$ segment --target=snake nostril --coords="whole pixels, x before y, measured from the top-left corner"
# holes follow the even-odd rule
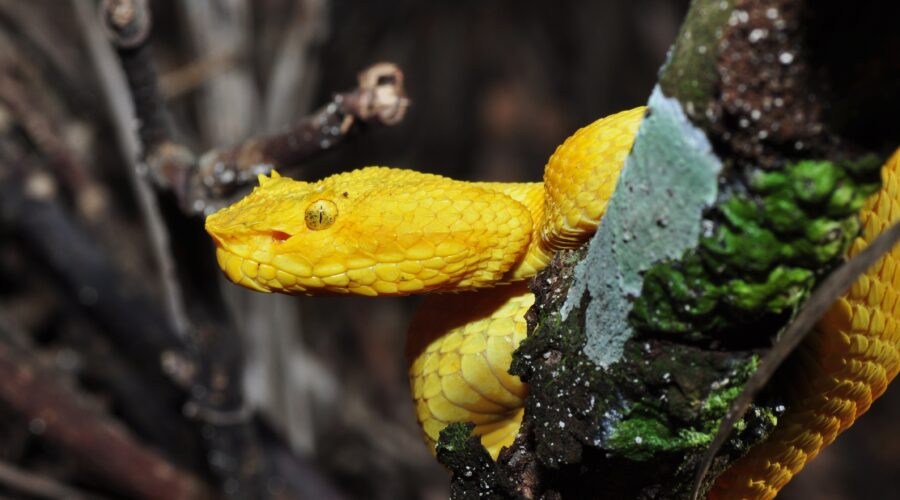
[[[281,231],[273,230],[270,234],[271,236],[275,241],[282,242],[290,238],[292,236],[289,234]]]

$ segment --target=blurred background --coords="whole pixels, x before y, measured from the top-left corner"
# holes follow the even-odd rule
[[[179,139],[199,152],[285,129],[339,91],[354,88],[357,72],[375,62],[390,61],[402,68],[412,105],[402,123],[393,127],[370,127],[307,164],[277,166],[281,173],[308,180],[366,165],[405,167],[465,179],[519,181],[539,180],[546,159],[567,135],[598,117],[645,103],[687,7],[688,0],[463,1],[283,0],[154,0],[152,44],[162,87]],[[242,388],[252,410],[309,470],[348,498],[446,498],[448,476],[423,446],[410,402],[403,351],[405,329],[417,299],[306,298],[257,294],[218,280],[228,305],[227,318],[240,334],[244,359]],[[26,177],[25,188],[52,198],[104,250],[103,258],[127,277],[128,293],[144,294],[157,305],[170,301],[161,285],[149,233],[128,169],[132,162],[115,118],[118,109],[103,81],[116,72],[103,38],[92,0],[0,0],[0,132],[10,131],[23,119],[32,135],[24,158],[50,157],[49,168],[26,170],[0,155],[0,177]],[[18,223],[24,215],[8,208],[0,211],[0,325],[5,343],[14,342],[74,392],[177,465],[206,477],[202,446],[191,439],[166,443],[192,427],[158,429],[140,425],[124,382],[134,370],[104,336],[103,327],[86,309],[94,298],[61,291],[60,278],[29,245]],[[899,490],[900,440],[886,438],[900,414],[900,392],[895,388],[784,491],[783,498],[884,498],[883,492]],[[84,469],[62,444],[44,434],[45,421],[0,399],[0,466],[0,495],[28,498],[8,473],[27,473],[107,496],[124,495]],[[203,228],[201,219],[172,233],[172,246],[182,244]],[[152,394],[139,394],[145,404],[154,404]],[[159,405],[173,404],[164,394]]]

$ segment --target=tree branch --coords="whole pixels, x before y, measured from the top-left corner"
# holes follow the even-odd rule
[[[8,340],[12,334],[6,324],[0,324],[0,388],[0,397],[19,413],[31,421],[40,422],[41,434],[61,446],[87,468],[100,476],[115,489],[138,498],[167,498],[190,499],[210,498],[210,492],[202,481],[170,464],[157,454],[139,444],[124,428],[96,412],[57,381],[33,360],[31,354]]]
[[[536,305],[529,317],[529,335],[516,353],[511,371],[530,384],[522,433],[497,462],[501,474],[453,479],[456,487],[490,484],[497,492],[533,495],[587,495],[602,483],[606,495],[618,498],[682,498],[690,496],[696,471],[736,397],[756,390],[821,312],[819,305],[808,310],[759,373],[758,362],[827,273],[838,265],[860,228],[858,213],[868,196],[877,190],[883,154],[900,136],[896,120],[867,124],[863,116],[883,117],[900,110],[892,89],[900,72],[888,29],[872,31],[863,19],[885,15],[873,6],[854,8],[855,16],[844,16],[838,3],[770,0],[694,0],[667,64],[597,234],[576,267],[571,256],[556,257],[553,267],[535,280]],[[713,478],[773,429],[785,394],[774,386],[745,417],[713,464]],[[860,68],[877,68],[864,93],[845,75]],[[866,263],[854,263],[836,275],[844,286]],[[841,286],[827,281],[826,301]],[[853,50],[835,46],[834,40],[852,40]],[[869,103],[867,95],[889,95],[882,103]],[[463,464],[479,464],[470,449]]]
[[[16,491],[28,494],[29,496],[51,500],[95,500],[101,498],[69,486],[18,468],[10,464],[0,462],[0,483]]]
[[[200,158],[198,175],[190,183],[191,200],[219,201],[238,187],[254,181],[259,174],[268,174],[272,168],[297,165],[324,151],[331,149],[345,139],[358,124],[365,123],[396,124],[403,118],[408,102],[404,92],[402,72],[394,64],[382,63],[369,67],[359,74],[357,89],[335,94],[330,102],[283,133],[266,138],[252,139],[234,148],[210,150]],[[205,206],[205,212],[209,212],[219,207],[220,203]]]

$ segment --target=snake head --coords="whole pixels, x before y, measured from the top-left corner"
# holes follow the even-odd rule
[[[215,243],[218,263],[229,279],[235,283],[262,292],[277,291],[282,284],[277,272],[271,264],[275,257],[280,254],[281,246],[294,235],[298,234],[305,223],[302,210],[298,210],[313,193],[309,184],[282,177],[272,170],[271,177],[259,174],[259,186],[238,202],[207,217],[206,229]],[[290,281],[287,276],[282,276],[286,286]]]
[[[380,167],[369,167],[311,183],[292,180],[273,172],[271,177],[259,176],[260,185],[240,201],[207,217],[206,229],[215,241],[218,263],[232,282],[258,291],[309,294],[399,295],[449,289],[458,290],[494,285],[523,253],[531,237],[531,216],[521,204],[500,193],[458,181],[413,171]]]

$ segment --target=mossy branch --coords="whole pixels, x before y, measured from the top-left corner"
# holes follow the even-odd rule
[[[534,283],[537,302],[529,316],[529,337],[516,353],[512,370],[530,384],[523,432],[490,472],[497,486],[529,484],[527,493],[534,496],[596,496],[599,490],[608,498],[683,498],[690,495],[696,469],[727,411],[771,345],[818,283],[838,265],[859,228],[858,210],[879,185],[879,166],[900,136],[897,121],[866,122],[900,111],[893,87],[898,80],[900,65],[890,54],[889,35],[864,26],[888,17],[877,9],[856,8],[849,18],[837,2],[758,0],[694,0],[649,104],[649,109],[599,231],[586,251],[560,256]],[[783,409],[783,393],[769,391],[737,425],[712,467],[711,478],[769,433]],[[865,90],[845,75],[855,68],[876,68],[880,78],[863,77]],[[456,475],[456,494],[470,492]],[[834,39],[847,40],[855,59],[846,47],[834,47]],[[865,96],[891,94],[877,105]],[[521,488],[504,490],[507,495],[523,494]]]

